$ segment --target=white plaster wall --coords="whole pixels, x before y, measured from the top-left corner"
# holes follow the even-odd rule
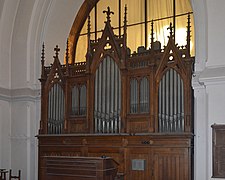
[[[2,0],[0,3],[0,167],[2,168],[4,167],[8,169],[11,168],[11,142],[10,138],[11,134],[11,105],[10,101],[11,99],[10,95],[11,81],[11,43],[13,31],[14,22],[16,14],[19,1],[9,0]]]
[[[38,80],[40,76],[40,66],[41,48],[42,42],[46,42],[46,54],[48,61],[49,65],[52,61],[52,57],[54,53],[53,49],[57,43],[64,52],[66,40],[76,14],[80,7],[83,1],[79,0],[78,1],[70,0],[63,1],[59,0],[2,0],[0,3],[0,167],[11,168],[16,172],[18,169],[22,169],[22,179],[33,180],[37,179],[37,140],[35,136],[38,132],[40,117],[40,84]],[[60,56],[63,57],[63,52]]]
[[[0,58],[1,56],[0,63],[0,87],[3,87],[9,89],[11,86],[11,48],[13,29],[19,1],[9,0],[3,0],[2,2],[1,0],[0,17]]]
[[[225,82],[221,83],[215,84],[208,84],[206,90],[207,90],[208,98],[208,130],[207,138],[209,143],[208,148],[208,154],[212,154],[212,130],[210,126],[215,123],[220,124],[225,124],[225,118],[224,120],[225,114],[225,109],[224,111],[225,103]],[[212,174],[212,166],[209,166],[208,169],[208,176],[210,177]],[[211,155],[210,158],[208,160],[209,165],[213,164],[212,163],[212,160]]]
[[[59,56],[60,61],[63,63],[64,51],[65,53],[66,46],[66,42],[70,32],[73,22],[78,11],[83,2],[83,0],[68,0],[64,1],[58,0],[53,0],[49,12],[44,29],[44,34],[43,41],[45,42],[46,46],[46,64],[48,65],[53,62],[53,56],[56,54],[53,50],[57,44],[61,50]]]
[[[19,169],[23,170],[22,171],[22,179],[35,179],[36,160],[36,141],[35,136],[37,133],[36,128],[37,130],[37,125],[36,120],[37,122],[36,109],[36,103],[34,100],[33,102],[29,101],[20,101],[22,100],[13,102],[12,106],[11,117],[12,121],[11,130],[11,144],[12,148],[11,153],[11,165],[12,169],[16,171]]]
[[[27,76],[27,70],[28,72],[27,63],[27,55],[28,43],[27,45],[28,35],[29,25],[35,0],[20,0],[16,16],[13,32],[12,42],[11,63],[11,88],[14,89],[22,88],[27,87],[27,84],[29,80]]]
[[[225,124],[225,109],[224,111],[225,103],[225,66],[223,45],[225,44],[225,24],[223,21],[225,13],[223,9],[225,6],[225,0],[204,0],[192,1],[195,16],[196,40],[196,58],[195,73],[193,77],[193,85],[195,97],[195,168],[195,175],[194,173],[195,180],[212,180],[212,132],[211,125],[215,123],[220,124]]]
[[[11,152],[10,135],[11,117],[10,112],[10,103],[2,100],[0,100],[0,168],[4,167],[6,168],[10,168],[11,164]]]
[[[208,28],[208,59],[207,66],[225,66],[225,61],[223,56],[225,40],[225,31],[224,14],[225,1],[223,0],[207,0]]]

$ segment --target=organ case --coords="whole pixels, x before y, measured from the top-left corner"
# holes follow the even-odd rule
[[[130,53],[126,43],[127,36],[126,9],[124,23],[124,34],[120,36],[115,35],[110,23],[110,10],[108,7],[107,20],[101,38],[94,40],[90,40],[90,28],[88,35],[88,47],[86,55],[86,62],[70,64],[68,58],[68,45],[66,51],[66,61],[63,66],[58,59],[59,49],[56,45],[53,65],[44,67],[44,47],[42,54],[42,74],[40,79],[42,88],[41,99],[41,117],[39,135],[39,173],[45,157],[58,156],[75,156],[96,157],[107,156],[111,157],[119,163],[118,170],[126,180],[150,179],[157,180],[191,179],[192,147],[192,91],[191,87],[192,67],[194,58],[190,56],[190,15],[188,15],[187,38],[187,46],[181,48],[175,43],[172,24],[170,27],[170,34],[168,43],[162,50],[153,37],[153,21],[152,25],[152,40],[150,49],[139,47],[136,53]]]

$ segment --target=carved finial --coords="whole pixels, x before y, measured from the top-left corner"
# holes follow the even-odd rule
[[[187,44],[188,56],[190,56],[190,48],[191,34],[191,21],[190,14],[192,13],[188,13],[188,17],[187,28]]]
[[[56,47],[54,49],[56,56],[57,57],[58,57],[60,49],[57,44]]]
[[[66,75],[69,75],[69,41],[67,37],[66,51]]]
[[[151,49],[153,50],[154,34],[154,21],[152,19],[151,24]]]
[[[90,46],[91,36],[91,22],[90,24],[91,20],[90,22],[90,16],[88,16],[88,26],[87,31],[88,29],[87,38],[88,52],[90,50]]]
[[[67,37],[66,50],[66,64],[68,64],[69,60],[69,41]]]
[[[110,14],[114,14],[114,12],[112,11],[110,11],[110,7],[108,5],[107,10],[108,11],[104,10],[103,13],[106,13],[107,17],[107,21],[110,22],[111,22],[110,18]]]
[[[42,54],[41,58],[42,60],[40,61],[44,62],[45,60],[44,61],[45,57],[45,46],[43,41],[42,48]]]
[[[170,30],[170,37],[173,37],[173,27],[171,22],[170,21],[170,26],[166,29]]]
[[[88,24],[87,28],[88,34],[90,34],[91,28],[91,26],[90,15],[88,17]]]
[[[127,5],[125,5],[124,16],[124,26],[127,26]]]
[[[121,60],[123,68],[124,68],[126,67],[127,59],[128,56],[126,55],[130,54],[127,52],[129,52],[129,48],[127,48],[127,6],[125,3],[124,12],[124,23],[123,32],[124,30],[123,39],[123,52],[125,52],[121,54],[124,54],[121,56],[123,56],[122,58],[124,59]]]
[[[69,41],[67,37],[66,48],[66,64],[70,63],[69,62]]]
[[[43,79],[44,76],[44,69],[45,55],[45,46],[43,41],[42,50],[41,63],[42,68],[42,72],[41,75]]]
[[[41,61],[43,67],[45,60],[45,46],[43,41],[42,50],[42,52]]]
[[[127,29],[127,5],[125,5],[124,14],[124,35],[126,39]]]
[[[87,41],[87,48],[86,59],[86,63],[87,73],[89,70],[90,59],[91,53],[91,32],[89,31],[91,31],[90,16],[88,18],[88,26]]]

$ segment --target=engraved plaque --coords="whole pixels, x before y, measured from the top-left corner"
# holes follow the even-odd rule
[[[133,159],[132,162],[132,170],[143,171],[145,170],[145,160],[143,159]]]

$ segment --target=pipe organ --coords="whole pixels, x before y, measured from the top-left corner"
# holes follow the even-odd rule
[[[120,71],[117,65],[110,56],[107,56],[103,58],[103,59],[95,73],[95,89],[94,110],[94,114],[95,132],[98,133],[120,133],[121,121],[120,113],[121,109],[121,78]]]
[[[159,85],[158,98],[159,105],[158,108],[159,116],[158,114],[159,120],[158,118],[159,124],[159,131],[162,132],[184,132],[184,92],[183,81],[180,76],[175,70],[171,69],[169,69],[163,76],[161,80]]]
[[[67,46],[66,53],[66,63],[62,65],[58,59],[59,47],[55,48],[56,53],[53,64],[49,66],[44,66],[44,47],[42,54],[42,74],[40,79],[42,88],[41,101],[41,118],[38,138],[39,142],[39,180],[45,179],[46,158],[53,157],[112,157],[118,164],[118,174],[126,180],[176,180],[191,180],[193,126],[192,117],[192,96],[191,81],[194,58],[190,56],[190,42],[186,42],[188,46],[180,47],[175,43],[172,25],[170,29],[170,34],[167,46],[162,49],[159,42],[152,37],[151,48],[140,47],[132,54],[126,44],[127,35],[126,24],[127,20],[125,15],[123,30],[124,35],[116,36],[110,22],[110,11],[108,7],[107,20],[101,38],[94,40],[90,39],[90,29],[88,36],[88,47],[86,57],[86,62],[69,64]],[[190,41],[190,15],[188,15],[187,35],[186,40]],[[61,180],[67,179],[61,176]],[[152,36],[154,31],[152,27]]]
[[[82,116],[86,115],[86,108],[87,110],[86,103],[86,85],[81,85],[83,86],[74,86],[72,89],[72,93],[71,91],[72,97],[72,101],[71,105],[72,109],[71,111],[71,115],[78,116]]]
[[[64,93],[60,85],[58,84],[54,84],[51,88],[48,94],[48,125],[47,123],[48,129],[48,133],[51,134],[61,134],[63,129],[64,123],[64,105],[65,107],[64,98]]]

